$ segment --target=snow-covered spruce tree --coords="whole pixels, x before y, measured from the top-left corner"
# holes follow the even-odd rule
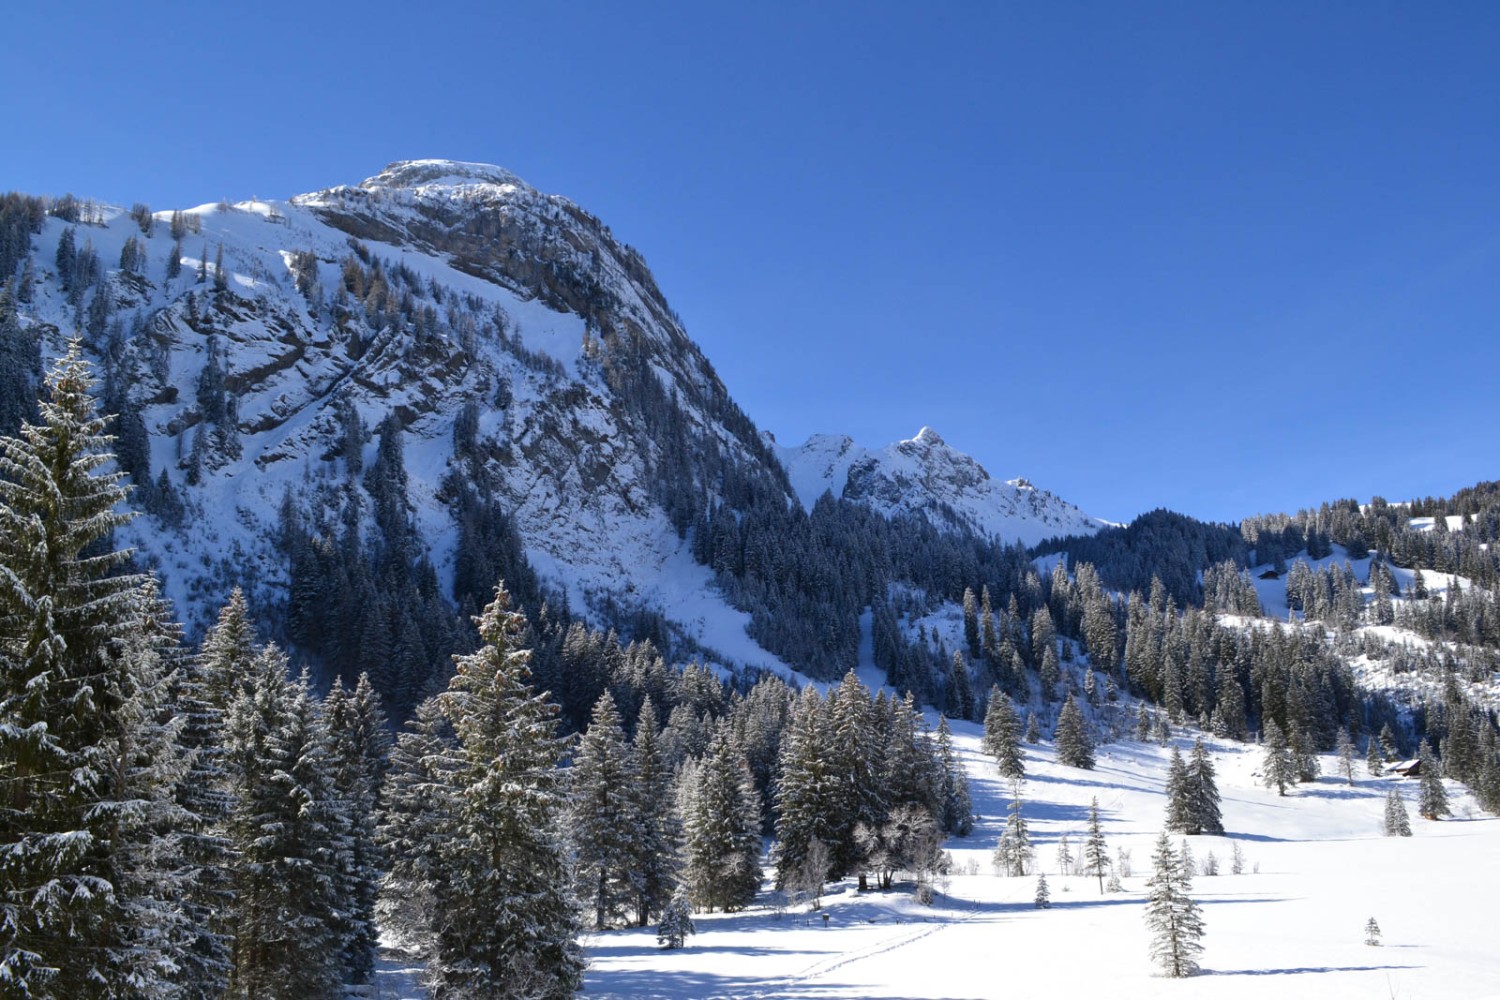
[[[391,752],[376,839],[390,865],[381,883],[376,908],[379,924],[399,946],[427,959],[436,953],[437,914],[448,887],[443,851],[448,834],[457,827],[456,779],[450,774],[461,767],[452,726],[439,699],[433,697],[419,703]]]
[[[1100,822],[1097,797],[1091,800],[1089,815],[1089,833],[1083,849],[1084,872],[1098,877],[1101,894],[1104,890],[1104,875],[1110,868],[1109,855]]]
[[[1284,733],[1274,719],[1268,717],[1265,721],[1263,737],[1265,752],[1263,767],[1263,780],[1267,787],[1274,788],[1284,797],[1288,786],[1297,783],[1297,766],[1291,750],[1287,743]]]
[[[161,664],[139,637],[145,605],[144,578],[118,572],[129,554],[109,547],[110,535],[129,518],[115,508],[125,498],[120,473],[99,471],[111,458],[105,420],[96,415],[92,379],[76,340],[46,375],[36,423],[22,424],[19,437],[0,439],[0,719],[0,775],[5,778],[0,804],[0,979],[10,996],[79,997],[159,988],[159,995],[172,996],[172,986],[160,982],[163,953],[133,942],[129,921],[159,893],[146,864],[151,842],[174,835],[173,803],[160,797],[153,782],[175,780],[171,746],[160,744],[161,716],[145,706],[160,695]],[[152,746],[164,759],[145,762],[129,747]]]
[[[333,785],[332,764],[327,754],[327,734],[305,675],[295,681],[289,677],[285,655],[272,645],[256,656],[247,685],[233,699],[227,712],[226,761],[235,801],[229,827],[234,849],[234,959],[228,996],[237,1000],[335,998],[342,992],[341,957],[344,941],[338,929],[340,856],[348,849],[345,816]]]
[[[1171,753],[1165,791],[1167,799],[1165,822],[1165,830],[1174,833],[1188,833],[1194,824],[1193,806],[1189,787],[1186,764],[1179,750],[1175,746]]]
[[[348,693],[337,678],[323,704],[328,758],[331,762],[334,793],[343,811],[347,844],[339,859],[339,906],[335,925],[342,944],[340,957],[343,982],[362,986],[372,981],[377,937],[375,907],[384,860],[376,838],[376,823],[391,741],[383,709],[367,673],[361,674],[353,691]]]
[[[694,905],[708,909],[739,910],[751,904],[760,885],[760,805],[744,756],[728,726],[720,726],[697,770],[684,819],[684,880]]]
[[[833,839],[825,841],[831,852],[832,874],[840,875],[857,867],[858,851],[852,851],[854,828],[861,823],[872,824],[882,822],[893,804],[888,789],[878,780],[882,746],[869,691],[853,671],[849,671],[831,692],[828,703],[832,727],[830,735],[833,768],[841,783],[840,792],[844,812],[835,818]],[[926,751],[919,766],[929,778],[926,783],[931,795],[926,807],[935,815],[941,811],[944,777],[938,768],[930,736],[922,722],[922,748]]]
[[[1437,757],[1433,751],[1430,741],[1424,739],[1419,748],[1420,776],[1418,814],[1427,820],[1435,820],[1451,815]]]
[[[942,812],[938,819],[939,825],[945,833],[963,837],[969,834],[973,827],[973,809],[966,776],[962,765],[953,746],[951,734],[946,718],[940,718],[936,741],[936,750],[943,777]]]
[[[1064,765],[1091,770],[1094,766],[1094,747],[1081,711],[1070,693],[1061,709],[1054,735],[1058,761]]]
[[[197,656],[189,658],[180,671],[177,705],[184,722],[180,740],[191,755],[192,765],[179,786],[178,801],[198,818],[184,837],[184,852],[196,871],[182,904],[197,933],[181,976],[185,996],[199,1000],[216,1000],[224,995],[231,967],[234,902],[232,867],[233,847],[227,831],[233,798],[225,757],[226,711],[237,686],[248,682],[255,655],[253,631],[243,593],[237,587],[207,633]]]
[[[1206,834],[1216,836],[1224,834],[1219,794],[1213,761],[1200,737],[1195,742],[1192,754],[1186,770],[1186,778],[1192,823],[1186,832],[1192,835]]]
[[[658,943],[666,949],[674,949],[683,947],[688,936],[697,933],[691,918],[692,907],[684,890],[679,889],[663,909],[657,935]]]
[[[1158,839],[1153,857],[1153,873],[1147,884],[1148,898],[1145,917],[1151,936],[1150,957],[1165,976],[1177,978],[1193,975],[1199,968],[1197,960],[1202,951],[1203,922],[1200,909],[1188,894],[1191,888],[1190,877],[1183,872],[1180,859],[1173,850],[1167,833],[1163,832]]]
[[[1381,943],[1381,930],[1376,919],[1372,916],[1367,922],[1364,929],[1365,933],[1364,943],[1369,946],[1379,946]]]
[[[1375,777],[1383,776],[1385,770],[1385,763],[1380,749],[1379,740],[1373,735],[1369,735],[1367,739],[1366,767],[1370,776]]]
[[[790,726],[782,740],[777,781],[774,788],[777,838],[774,854],[777,887],[784,890],[800,877],[810,845],[815,841],[828,845],[852,835],[848,788],[837,769],[831,744],[832,736],[828,706],[815,687],[806,687],[798,697]],[[851,852],[847,848],[839,853],[847,860]]]
[[[996,686],[991,688],[984,723],[983,749],[996,759],[1000,775],[1012,780],[1024,778],[1025,770],[1020,748],[1022,727],[1014,706],[1008,696]]]
[[[1045,873],[1039,873],[1034,901],[1035,908],[1041,909],[1050,908],[1050,893]]]
[[[1387,794],[1384,813],[1383,830],[1385,836],[1412,836],[1408,813],[1400,792],[1395,788],[1390,788]]]
[[[181,658],[180,629],[171,619],[168,605],[157,596],[154,580],[148,580],[142,592],[141,617],[113,646],[115,679],[120,695],[119,720],[112,749],[113,799],[100,809],[111,820],[117,879],[115,891],[122,921],[121,938],[111,965],[117,976],[111,990],[118,996],[171,998],[195,995],[190,956],[198,932],[182,903],[198,871],[183,851],[183,835],[197,818],[177,801],[177,792],[191,765],[179,739],[184,722],[174,709],[175,663]]]
[[[1354,772],[1357,749],[1346,727],[1341,726],[1336,734],[1335,751],[1339,760],[1339,771],[1345,778],[1348,784],[1352,786],[1354,782]]]
[[[1014,782],[1012,792],[1012,800],[1009,808],[1006,826],[993,857],[993,864],[997,871],[1012,877],[1025,875],[1029,870],[1033,853],[1029,836],[1029,831],[1022,812],[1022,802],[1019,782]]]
[[[524,616],[510,609],[510,596],[502,585],[476,622],[483,645],[470,655],[455,657],[455,674],[440,698],[458,738],[451,765],[441,764],[437,775],[450,783],[454,810],[451,829],[439,829],[441,865],[448,886],[433,913],[435,947],[428,966],[435,997],[486,1000],[517,997],[554,998],[571,996],[579,987],[584,968],[570,892],[566,854],[557,832],[563,806],[558,766],[564,742],[557,734],[556,707],[531,687],[530,651],[518,645],[527,625]]]
[[[670,767],[661,739],[655,710],[649,697],[638,714],[633,749],[635,784],[629,791],[632,829],[630,866],[637,925],[643,927],[668,904],[676,886],[676,859],[680,837],[672,796]]]
[[[574,884],[584,911],[592,916],[593,928],[600,931],[623,919],[636,895],[631,876],[632,842],[637,832],[631,822],[630,794],[637,779],[620,716],[612,696],[606,691],[594,705],[591,725],[576,746],[570,772],[570,798],[568,824],[574,847]]]

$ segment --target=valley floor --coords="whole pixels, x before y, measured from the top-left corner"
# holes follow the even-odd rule
[[[1188,982],[1158,978],[1147,960],[1148,934],[1143,921],[1144,886],[1163,812],[1167,749],[1133,742],[1101,748],[1097,770],[1087,772],[1058,766],[1049,747],[1026,746],[1028,777],[1021,790],[1038,864],[1048,872],[1053,907],[1034,908],[1036,879],[996,877],[988,864],[1003,824],[1011,790],[978,749],[978,726],[953,727],[967,763],[979,822],[971,837],[949,842],[957,871],[931,908],[916,904],[909,889],[858,895],[850,881],[831,886],[822,915],[761,905],[737,914],[698,915],[696,935],[683,950],[661,951],[651,929],[590,935],[587,996],[602,998],[980,998],[1000,995],[1231,998],[1263,996],[1453,1000],[1500,996],[1500,954],[1487,913],[1500,894],[1500,824],[1449,785],[1455,817],[1434,824],[1415,816],[1416,783],[1357,773],[1354,788],[1332,776],[1335,760],[1324,757],[1324,777],[1281,798],[1258,784],[1259,749],[1231,743],[1214,744],[1227,836],[1190,838],[1199,865],[1212,851],[1225,875],[1195,877],[1192,894],[1202,904],[1207,929],[1201,974]],[[1085,834],[1089,801],[1097,796],[1109,847],[1130,849],[1133,869],[1120,894],[1102,894],[1094,878],[1058,874],[1057,839],[1067,834],[1077,854]],[[1384,796],[1393,782],[1406,794],[1415,836],[1408,839],[1381,836]],[[1364,925],[1373,915],[1384,933],[1381,947],[1364,945]],[[1228,874],[1233,839],[1245,856],[1245,874]]]

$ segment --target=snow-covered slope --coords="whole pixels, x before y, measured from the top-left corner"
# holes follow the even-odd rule
[[[778,448],[778,455],[799,498],[808,509],[826,492],[860,503],[887,516],[921,514],[937,527],[970,531],[1008,541],[1031,545],[1052,537],[1093,533],[1109,523],[1085,514],[1081,509],[1023,479],[997,481],[971,457],[947,445],[933,429],[925,427],[914,437],[878,450],[865,449],[844,435],[815,435],[797,448]]]

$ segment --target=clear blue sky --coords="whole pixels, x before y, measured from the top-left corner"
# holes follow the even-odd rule
[[[278,197],[365,178],[393,159],[442,157],[498,163],[596,213],[645,254],[665,292],[754,421],[786,443],[826,430],[879,446],[930,425],[1004,479],[1022,474],[1099,515],[1123,520],[1158,505],[1221,520],[1344,496],[1406,498],[1500,476],[1500,231],[1500,7],[1492,3],[871,4],[413,3],[133,5],[21,3],[7,8],[0,86],[5,99],[0,188],[175,207],[225,198]]]

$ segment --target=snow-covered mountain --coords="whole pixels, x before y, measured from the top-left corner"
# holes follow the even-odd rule
[[[71,205],[37,220],[18,309],[23,327],[41,331],[42,356],[56,356],[79,330],[121,419],[121,461],[134,478],[143,516],[126,532],[191,625],[204,625],[234,585],[244,586],[261,610],[285,606],[291,571],[281,543],[289,516],[316,538],[337,539],[353,526],[370,538],[382,514],[365,473],[385,450],[401,454],[406,469],[398,518],[409,526],[442,594],[451,595],[471,556],[460,495],[466,489],[512,518],[526,556],[552,592],[564,594],[573,613],[600,620],[637,610],[658,616],[673,633],[726,662],[786,669],[746,634],[749,616],[731,606],[689,547],[695,521],[735,497],[797,497],[773,448],[734,401],[668,305],[641,257],[598,219],[565,198],[540,192],[499,167],[439,160],[397,162],[366,181],[276,201],[209,204],[181,212]],[[881,453],[861,453],[836,475],[844,495],[888,513],[920,510],[945,527],[1028,540],[1098,525],[1061,501],[1023,485],[996,484],[975,464],[926,433]],[[800,483],[806,463],[790,462]]]
[[[970,456],[951,447],[932,429],[924,426],[915,437],[872,451],[841,435],[815,434],[799,447],[777,449],[798,498],[809,508],[826,492],[864,505],[886,516],[921,514],[938,527],[965,530],[1011,542],[1031,545],[1052,537],[1092,533],[1109,524],[1021,478],[1005,481],[996,480]]]

